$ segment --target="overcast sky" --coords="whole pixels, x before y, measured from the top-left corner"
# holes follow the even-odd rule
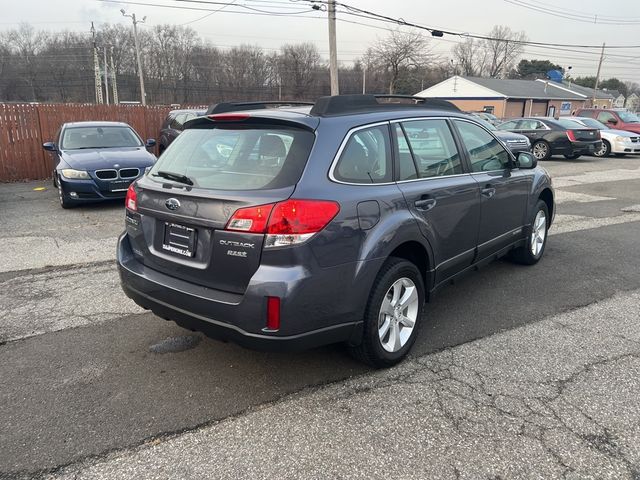
[[[98,24],[131,21],[120,16],[120,7],[141,16],[147,15],[147,26],[169,23],[190,25],[206,40],[223,48],[243,43],[257,44],[266,49],[276,49],[284,43],[307,41],[315,42],[324,58],[328,51],[326,12],[309,11],[309,2],[280,0],[235,0],[235,4],[201,18],[222,5],[207,5],[206,1],[223,2],[228,0],[130,0],[142,4],[110,3],[95,0],[1,0],[0,30],[15,28],[21,22],[30,22],[38,29],[88,31],[91,20]],[[561,0],[520,0],[545,9],[562,10],[565,18],[515,5],[509,0],[341,0],[345,3],[375,12],[436,28],[469,33],[486,33],[496,24],[506,25],[515,30],[524,30],[531,41],[554,43],[627,45],[640,44],[640,0]],[[388,24],[339,13],[338,19],[366,23],[369,27],[340,21],[338,25],[338,53],[340,62],[350,62],[361,55],[370,44],[387,33],[383,28],[393,28]],[[599,52],[594,50],[577,53],[537,47],[527,47],[524,58],[548,58],[565,67],[571,65],[573,76],[595,75]],[[640,48],[609,51],[603,65],[603,78],[615,76],[623,80],[640,82]],[[433,50],[446,56],[459,37],[446,36],[441,39],[430,39]],[[288,13],[288,16],[262,15],[240,6],[245,5],[268,12]],[[578,21],[572,12],[599,18],[596,22]],[[634,25],[602,24],[603,20],[613,23],[636,21]],[[179,7],[171,8],[156,5]]]

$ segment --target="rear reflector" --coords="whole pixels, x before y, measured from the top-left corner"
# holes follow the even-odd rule
[[[273,297],[269,296],[271,297],[267,297],[267,321],[266,328],[269,330],[279,330],[280,326],[280,297]]]
[[[239,209],[234,213],[226,226],[226,230],[268,234],[264,247],[286,246],[301,243],[323,229],[336,216],[340,209],[339,203],[333,201],[319,200],[308,200],[291,199],[281,202]]]
[[[222,113],[220,114],[216,114],[208,115],[207,117],[212,120],[217,121],[225,122],[242,121],[250,118],[250,115],[242,113]]]
[[[137,194],[134,188],[134,184],[131,184],[128,189],[127,192],[126,196],[125,203],[126,208],[132,211],[136,212],[137,210]]]

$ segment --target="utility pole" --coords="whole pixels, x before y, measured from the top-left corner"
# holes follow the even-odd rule
[[[104,70],[105,95],[105,102],[108,106],[109,104],[109,93],[108,72],[107,53],[107,49],[106,44],[103,48]]]
[[[118,105],[119,101],[118,100],[118,96],[116,80],[116,72],[114,67],[113,56],[113,45],[111,45],[110,48],[110,60],[112,76],[113,101],[114,105]]]
[[[593,108],[596,104],[596,98],[597,90],[599,83],[600,76],[602,63],[603,63],[605,48],[605,43],[603,43],[601,54],[598,65],[597,73],[594,88],[592,103]]]
[[[96,104],[103,104],[102,88],[99,61],[98,53],[96,43],[95,30],[93,22],[91,22],[91,29],[93,46],[94,68],[94,76],[95,98]]]
[[[509,41],[507,39],[505,42],[505,49],[503,61],[503,69],[502,78],[505,79],[508,77],[507,64],[508,49],[509,45]]]
[[[137,20],[135,14],[128,15],[124,9],[121,10],[122,15],[126,17],[132,18],[134,37],[134,41],[136,53],[136,58],[138,70],[140,86],[141,96],[141,102],[144,107],[146,104],[146,97],[143,74],[138,40],[137,29],[137,23],[144,23],[146,19],[146,15],[142,20]]]
[[[330,73],[331,95],[339,95],[338,70],[337,50],[336,37],[336,7],[335,0],[328,0],[328,15],[329,37],[330,63]]]
[[[362,85],[362,93],[363,95],[366,94],[366,64],[363,64],[363,68]]]

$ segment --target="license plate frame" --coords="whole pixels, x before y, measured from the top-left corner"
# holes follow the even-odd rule
[[[113,181],[108,184],[108,190],[111,192],[120,192],[127,191],[127,190],[132,182],[132,180],[115,180],[117,181]]]
[[[165,222],[164,225],[163,240],[161,246],[162,249],[168,252],[188,258],[194,258],[196,251],[196,244],[197,230],[194,228],[171,222]]]

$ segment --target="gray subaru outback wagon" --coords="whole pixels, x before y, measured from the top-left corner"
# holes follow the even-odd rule
[[[220,104],[211,107],[207,115],[187,122],[185,129],[144,177],[130,187],[126,200],[126,230],[119,239],[117,255],[123,291],[139,305],[186,328],[251,347],[271,349],[305,348],[344,341],[356,357],[378,368],[396,364],[409,353],[424,317],[425,304],[434,291],[459,275],[507,254],[520,264],[536,264],[542,256],[555,210],[551,178],[526,151],[516,157],[487,129],[449,103],[436,100],[397,100],[368,95],[325,96],[312,105]]]

